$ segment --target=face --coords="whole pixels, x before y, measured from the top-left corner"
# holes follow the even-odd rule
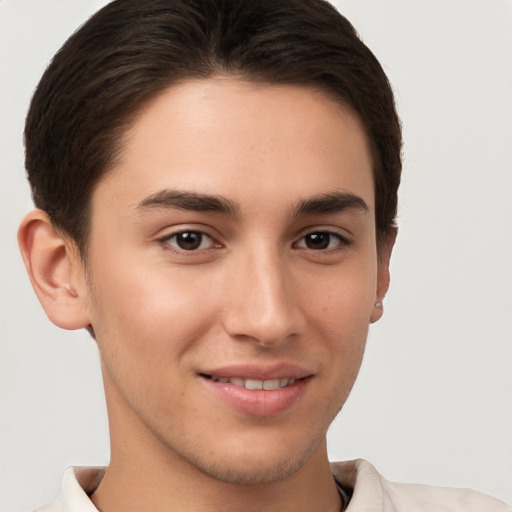
[[[263,86],[221,77],[173,86],[144,109],[128,134],[119,162],[100,182],[92,199],[92,226],[88,265],[89,295],[88,314],[101,354],[114,452],[141,447],[157,459],[179,460],[221,480],[240,483],[273,481],[291,474],[324,450],[327,428],[347,398],[359,370],[374,306],[385,290],[378,288],[387,269],[379,266],[376,252],[372,163],[368,144],[357,116],[313,90],[292,86]]]

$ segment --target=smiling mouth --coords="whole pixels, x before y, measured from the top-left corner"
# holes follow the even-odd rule
[[[231,377],[232,378],[215,376],[213,375],[201,374],[202,377],[220,383],[228,383],[233,385],[251,390],[274,390],[279,389],[293,385],[296,381],[304,379],[297,379],[293,377],[287,377],[283,378],[262,380],[249,378]]]
[[[295,407],[306,393],[309,388],[309,382],[314,378],[314,374],[294,365],[282,364],[271,367],[260,367],[248,365],[229,366],[200,372],[198,376],[203,380],[209,390],[231,408],[242,414],[260,418],[273,417]]]

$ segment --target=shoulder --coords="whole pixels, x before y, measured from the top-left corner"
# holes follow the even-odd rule
[[[347,512],[417,512],[512,512],[510,508],[500,501],[478,492],[467,489],[459,489],[413,484],[391,482],[382,477],[371,464],[363,460],[332,463],[333,476],[344,486],[354,490]]]
[[[61,491],[58,497],[51,502],[35,510],[34,512],[98,512],[96,508],[88,497],[93,492],[101,480],[105,471],[105,467],[69,467],[64,474]]]

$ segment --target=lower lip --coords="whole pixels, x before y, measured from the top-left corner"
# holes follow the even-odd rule
[[[216,382],[210,379],[202,378],[205,384],[218,396],[230,405],[240,412],[253,416],[260,417],[270,417],[275,416],[291,408],[298,402],[304,394],[307,386],[312,378],[308,377],[297,381],[293,384],[276,390],[250,390],[244,387],[237,386],[230,383],[224,383]]]

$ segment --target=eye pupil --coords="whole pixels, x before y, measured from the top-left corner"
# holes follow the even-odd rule
[[[189,231],[191,232],[186,232],[180,233],[176,235],[176,243],[181,249],[186,250],[194,250],[200,247],[202,240],[202,234],[198,232]]]
[[[318,232],[320,233],[311,233],[305,237],[305,242],[306,246],[310,249],[320,250],[328,248],[330,243],[330,233],[324,233]]]

